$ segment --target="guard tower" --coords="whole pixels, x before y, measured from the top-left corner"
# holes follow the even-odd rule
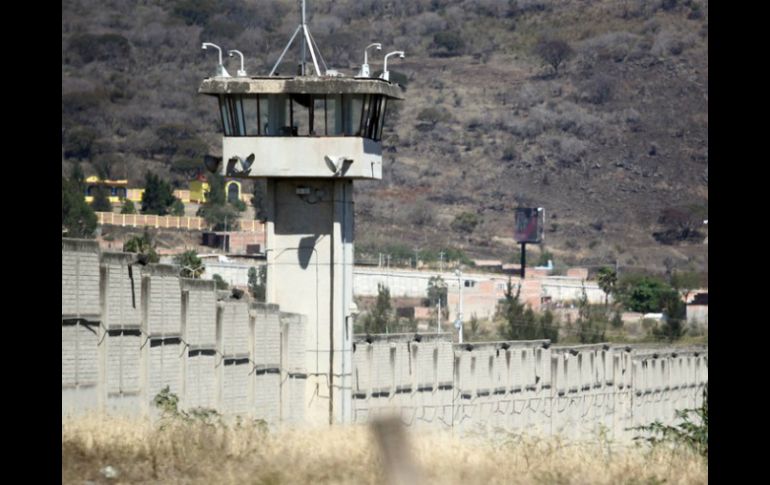
[[[282,311],[299,313],[307,316],[305,355],[308,375],[305,388],[306,420],[309,424],[346,423],[351,421],[352,393],[352,351],[353,323],[351,314],[354,254],[354,226],[353,181],[357,179],[382,179],[381,138],[388,99],[403,99],[403,90],[397,83],[375,78],[347,77],[319,67],[318,58],[326,66],[305,24],[303,1],[301,22],[269,76],[247,77],[242,67],[237,77],[230,77],[224,69],[218,70],[218,76],[203,80],[198,92],[216,98],[223,131],[222,160],[207,160],[207,168],[229,178],[266,178],[266,204],[267,302],[278,304]],[[277,68],[299,33],[301,58],[296,76],[276,75]],[[309,50],[313,69],[305,61]]]

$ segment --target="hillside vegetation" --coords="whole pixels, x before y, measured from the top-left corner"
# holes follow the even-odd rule
[[[372,250],[397,243],[413,251],[457,246],[471,256],[511,259],[516,247],[512,239],[513,207],[540,206],[547,208],[546,245],[558,264],[614,264],[660,270],[674,267],[708,271],[707,246],[703,244],[708,204],[708,3],[703,0],[463,0],[316,0],[308,3],[309,25],[329,66],[354,75],[369,42],[382,42],[386,51],[405,49],[407,58],[389,63],[406,85],[406,101],[389,105],[386,126],[383,181],[356,183],[357,242]],[[201,79],[214,74],[216,52],[200,50],[202,40],[244,52],[248,74],[267,74],[299,21],[296,0],[170,0],[65,0],[62,4],[62,173],[68,174],[73,162],[81,159],[87,172],[125,177],[139,185],[147,168],[180,186],[201,164],[203,153],[221,154],[220,129],[215,100],[196,94]],[[563,41],[568,47],[556,61],[546,48]],[[381,52],[370,57],[373,73],[381,68]],[[234,74],[238,60],[225,60]]]

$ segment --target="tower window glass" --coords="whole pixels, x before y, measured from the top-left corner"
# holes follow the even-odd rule
[[[257,136],[352,136],[381,140],[386,100],[384,96],[377,94],[342,94],[316,95],[292,93],[294,94],[271,94],[251,95],[229,94],[219,96],[220,113],[224,135],[228,137]]]

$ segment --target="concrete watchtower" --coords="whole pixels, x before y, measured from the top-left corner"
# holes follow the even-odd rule
[[[237,77],[230,77],[221,65],[216,77],[204,79],[198,92],[217,98],[223,131],[222,161],[208,161],[209,169],[229,178],[266,178],[267,302],[278,304],[282,310],[307,315],[306,354],[307,384],[305,388],[306,422],[315,424],[351,422],[352,321],[351,314],[354,252],[353,179],[382,179],[381,139],[387,100],[404,98],[399,84],[376,78],[346,77],[327,69],[305,22],[303,1],[301,22],[269,76],[248,77],[242,67]],[[301,62],[296,76],[279,76],[275,71],[299,33],[301,41]],[[312,59],[312,73],[305,61],[308,51]]]

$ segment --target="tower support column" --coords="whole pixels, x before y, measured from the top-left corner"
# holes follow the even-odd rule
[[[352,302],[353,258],[353,183],[348,179],[286,179],[270,178],[267,182],[267,215],[266,232],[267,258],[267,301],[278,304],[283,311],[300,313],[308,316],[305,348],[308,377],[305,394],[307,423],[316,425],[351,422],[352,317],[350,310]]]

